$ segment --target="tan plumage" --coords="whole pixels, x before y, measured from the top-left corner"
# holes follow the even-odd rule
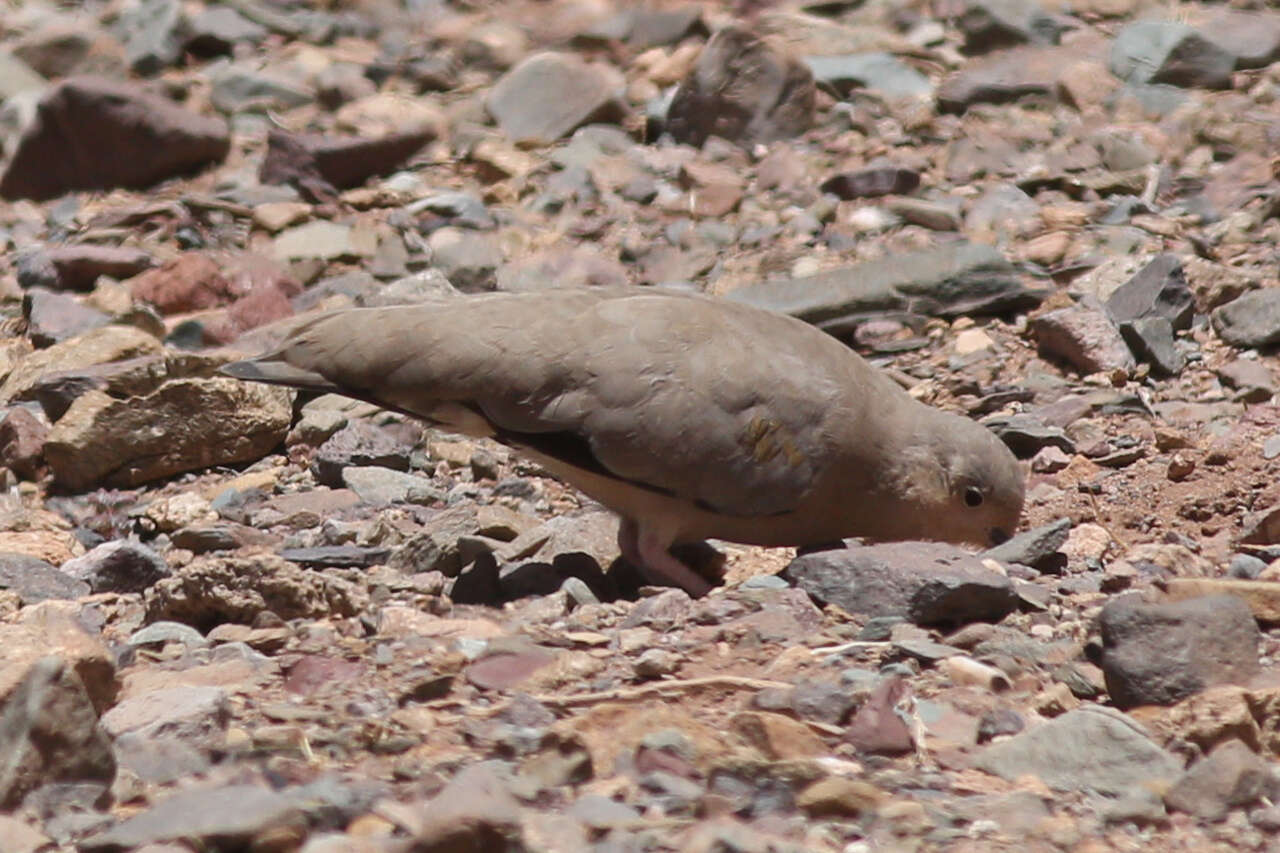
[[[578,289],[519,294],[496,294],[411,306],[347,310],[318,316],[295,326],[278,351],[225,368],[234,377],[343,393],[422,418],[458,433],[495,438],[522,451],[623,517],[618,543],[629,560],[696,593],[707,584],[668,553],[669,546],[712,538],[770,546],[815,544],[855,536],[878,540],[915,538],[987,543],[1013,531],[1023,503],[1023,477],[1013,456],[992,433],[968,419],[921,404],[839,341],[799,320],[739,304],[695,296],[637,289]]]

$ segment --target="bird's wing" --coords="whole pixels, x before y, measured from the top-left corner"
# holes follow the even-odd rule
[[[229,367],[227,372],[242,378],[336,391],[476,434],[475,421],[497,438],[579,467],[688,500],[725,515],[753,516],[792,511],[831,460],[833,419],[857,417],[850,409],[850,388],[884,380],[868,378],[874,371],[835,340],[799,321],[751,308],[698,297],[646,292],[568,290],[526,294],[499,294],[420,306],[351,310],[325,315],[296,327],[276,353]]]

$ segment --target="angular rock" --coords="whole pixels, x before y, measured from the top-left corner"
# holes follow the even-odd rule
[[[87,291],[92,289],[100,275],[120,279],[127,279],[152,267],[156,263],[150,253],[135,248],[107,246],[86,243],[48,247],[23,253],[17,256],[16,270],[19,283],[24,288],[43,287],[55,290]]]
[[[912,751],[916,746],[914,733],[907,720],[900,711],[904,710],[911,697],[910,683],[903,677],[888,677],[881,682],[851,720],[842,739],[860,752],[887,755],[901,755]]]
[[[101,723],[105,731],[115,739],[127,734],[150,740],[163,738],[178,740],[197,747],[220,747],[231,714],[227,691],[220,687],[184,685],[154,690],[125,698],[101,716]]]
[[[982,553],[982,557],[1005,563],[1013,563],[1029,566],[1045,573],[1060,573],[1066,565],[1066,556],[1060,550],[1067,539],[1073,525],[1068,517],[1049,524],[1019,533],[1000,545],[988,549]]]
[[[129,486],[190,470],[259,459],[282,442],[292,419],[291,395],[285,390],[220,378],[172,380],[147,397],[121,401],[95,390],[79,398],[50,431],[44,453],[58,483],[72,489],[87,489],[100,482]]]
[[[892,194],[906,194],[914,191],[920,184],[920,173],[910,169],[883,167],[866,169],[838,174],[824,181],[820,188],[824,193],[831,193],[845,200],[858,198],[875,197]]]
[[[22,604],[30,604],[52,599],[73,599],[89,594],[89,588],[87,584],[62,572],[43,560],[24,554],[0,551],[0,589],[6,589],[17,593]]]
[[[15,406],[7,411],[0,419],[0,464],[9,468],[20,477],[34,480],[43,464],[43,449],[49,428],[45,421],[25,407]]]
[[[1280,623],[1280,583],[1264,580],[1242,580],[1220,578],[1175,577],[1166,582],[1166,593],[1171,600],[1178,601],[1205,596],[1215,596],[1224,595],[1239,598],[1245,602],[1254,619],[1265,625],[1274,625]]]
[[[176,0],[144,0],[132,8],[120,17],[119,30],[124,39],[126,59],[130,68],[137,74],[147,76],[156,74],[165,68],[175,65],[181,58],[187,20],[180,3]]]
[[[27,355],[13,369],[0,387],[0,403],[19,398],[53,373],[84,368],[162,352],[162,343],[153,336],[132,326],[109,325]]]
[[[334,434],[319,447],[312,461],[312,471],[318,483],[332,487],[343,486],[343,469],[355,466],[378,466],[401,472],[408,470],[411,446],[398,440],[388,431],[363,420],[350,420],[347,425]]]
[[[1007,103],[1028,96],[1052,97],[1071,65],[1082,57],[1079,48],[1026,46],[1003,50],[967,63],[940,83],[937,90],[938,109],[943,112],[962,113],[969,107],[981,103]]]
[[[444,494],[429,478],[376,466],[352,466],[342,470],[342,484],[356,493],[364,503],[376,505],[386,505],[396,503],[428,504],[445,498]]]
[[[627,108],[621,97],[626,82],[613,67],[585,62],[576,55],[543,51],[527,57],[496,82],[485,99],[485,107],[505,134],[516,143],[547,144],[566,136],[584,124],[617,122],[627,114]]]
[[[148,621],[166,620],[182,622],[202,630],[227,622],[250,624],[265,610],[283,619],[352,616],[360,611],[367,601],[363,592],[345,580],[319,572],[305,570],[275,555],[259,554],[245,557],[204,557],[196,560],[146,590],[145,598]]]
[[[314,135],[298,135],[274,129],[269,135],[267,152],[259,171],[259,180],[264,184],[290,184],[299,189],[305,196],[314,200],[333,199],[339,190],[361,185],[370,177],[390,173],[437,136],[436,128],[422,128],[376,138],[350,137],[342,138]]]
[[[1062,361],[1084,374],[1115,370],[1131,371],[1136,364],[1133,355],[1116,326],[1104,312],[1080,306],[1051,310],[1032,319],[1030,327],[1042,356]]]
[[[128,593],[141,592],[155,582],[170,575],[170,569],[164,558],[150,548],[138,542],[126,540],[118,540],[101,544],[83,555],[65,563],[60,567],[60,571],[72,578],[85,582],[93,593],[109,592]]]
[[[311,103],[315,97],[314,91],[297,81],[278,73],[260,70],[255,67],[233,65],[224,68],[213,77],[210,99],[214,107],[222,112],[230,114],[253,108],[283,111]]]
[[[504,259],[501,244],[495,235],[450,226],[446,226],[433,232],[427,241],[431,250],[433,263],[458,290],[467,293],[492,290],[496,283],[496,270]]]
[[[1160,317],[1168,320],[1174,330],[1184,330],[1190,327],[1195,311],[1195,299],[1186,279],[1180,259],[1176,255],[1163,254],[1157,256],[1128,281],[1110,294],[1105,303],[1108,312],[1117,324],[1153,317]]]
[[[483,762],[468,765],[449,781],[445,788],[422,808],[413,849],[425,853],[449,853],[453,851],[509,850],[514,852],[527,849],[520,839],[520,806],[510,791],[509,784],[494,766],[495,762]]]
[[[1244,294],[1213,311],[1211,317],[1213,326],[1218,335],[1228,343],[1241,348],[1258,348],[1271,346],[1280,343],[1280,287],[1269,287]]]
[[[11,650],[6,649],[6,662],[0,669],[0,751],[6,757],[0,769],[0,808],[13,809],[33,789],[49,783],[96,783],[105,789],[115,776],[116,766],[108,738],[98,723],[97,713],[81,679],[67,661],[53,653],[23,661],[13,660]]]
[[[821,325],[861,314],[896,310],[947,317],[965,314],[1002,313],[1037,306],[1045,294],[1024,288],[1013,266],[993,247],[978,244],[960,243],[918,252],[898,255],[799,278],[767,281],[734,289],[725,294],[726,298],[792,315]]]
[[[72,190],[145,188],[161,180],[192,171],[225,158],[231,141],[225,122],[192,113],[166,99],[150,94],[134,84],[87,76],[64,80],[41,98],[33,122],[24,129],[0,178],[0,196],[9,199],[27,198],[44,201]]]
[[[1190,767],[1165,794],[1164,799],[1167,807],[1207,820],[1222,820],[1232,809],[1252,805],[1275,789],[1269,763],[1239,740],[1231,740],[1217,746],[1209,755]]]
[[[351,567],[366,568],[386,563],[390,555],[390,549],[381,547],[346,545],[335,545],[304,548],[291,548],[280,551],[279,557],[307,568],[342,568]]]
[[[214,6],[205,9],[191,18],[185,30],[185,50],[197,56],[204,58],[231,54],[235,45],[243,43],[258,44],[266,37],[268,30],[256,22],[250,20],[231,7]]]
[[[1033,0],[968,0],[956,22],[965,39],[966,52],[978,53],[1029,42],[1056,43],[1064,26]]]
[[[712,135],[740,144],[768,143],[799,136],[813,125],[816,94],[813,76],[806,64],[783,52],[768,41],[741,27],[729,26],[717,31],[704,47],[693,70],[677,87],[667,112],[666,128],[677,141],[699,147]]]
[[[798,557],[783,571],[786,578],[809,594],[820,605],[835,604],[852,613],[870,616],[900,616],[920,625],[948,624],[957,625],[980,620],[997,621],[1017,607],[1017,600],[1007,576],[984,566],[979,558],[955,546],[938,543],[902,542],[818,552]]]
[[[1011,781],[1027,774],[1033,774],[1051,788],[1064,791],[1092,790],[1104,795],[1122,795],[1137,787],[1171,782],[1181,773],[1181,762],[1150,739],[1140,726],[1120,712],[1100,706],[1090,706],[1071,711],[1004,741],[989,746],[975,758],[973,766]]]
[[[238,294],[232,283],[223,273],[221,265],[203,252],[186,252],[156,268],[143,272],[128,283],[133,297],[151,304],[163,315],[192,312],[221,306],[233,300]]]
[[[1151,316],[1120,323],[1119,330],[1122,338],[1136,358],[1150,365],[1154,374],[1161,377],[1177,376],[1186,365],[1186,358],[1177,347],[1174,335],[1174,327],[1168,318],[1160,316]]]
[[[239,784],[216,788],[205,787],[181,791],[164,799],[142,812],[122,820],[112,827],[79,842],[80,850],[108,852],[124,849],[136,849],[171,841],[189,841],[205,849],[247,849],[254,838],[276,832],[282,837],[298,836],[306,832],[306,818],[293,797],[264,786]]]
[[[1167,84],[1184,87],[1229,88],[1231,71],[1235,68],[1235,58],[1228,51],[1201,35],[1188,25],[1174,21],[1140,20],[1125,25],[1116,36],[1112,44],[1109,65],[1112,72],[1121,79],[1134,84]]]
[[[804,59],[816,82],[833,88],[842,96],[847,96],[856,88],[864,88],[889,98],[901,98],[927,96],[933,91],[929,79],[890,53],[867,53],[841,56],[811,56]]]
[[[23,296],[23,314],[27,321],[27,333],[32,343],[39,347],[48,347],[58,342],[72,338],[108,324],[111,318],[106,314],[84,304],[73,296],[39,287],[27,289]]]
[[[1121,709],[1150,704],[1171,704],[1213,685],[1248,683],[1259,671],[1259,632],[1246,604],[1238,598],[1224,595],[1190,599],[1169,604],[1148,604],[1127,596],[1109,602],[1099,616],[1103,645],[1102,666],[1111,700]]]
[[[1036,455],[1040,450],[1049,447],[1057,448],[1066,454],[1074,454],[1076,449],[1074,443],[1061,427],[1046,425],[1038,416],[1030,414],[1021,414],[1004,417],[989,418],[981,422],[994,432],[1020,458],[1029,458]]]
[[[1235,69],[1263,68],[1280,58],[1280,17],[1275,14],[1259,14],[1221,8],[1217,13],[1198,25],[1198,32],[1235,57]]]
[[[77,399],[90,391],[97,390],[118,398],[146,396],[156,390],[167,379],[171,368],[177,373],[183,372],[180,363],[156,355],[148,355],[84,367],[52,371],[43,375],[34,385],[19,395],[23,399],[33,399],[38,402],[49,420],[57,422]]]
[[[1241,358],[1230,362],[1217,369],[1217,374],[1225,385],[1236,390],[1236,399],[1252,403],[1264,403],[1270,400],[1280,389],[1275,376],[1267,366],[1259,360]],[[0,423],[0,431],[4,427]]]

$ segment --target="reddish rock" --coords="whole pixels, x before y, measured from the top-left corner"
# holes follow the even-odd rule
[[[906,678],[894,677],[882,682],[852,719],[844,735],[844,740],[861,752],[890,755],[906,754],[915,748],[914,736],[904,716],[912,702],[910,686]]]
[[[152,304],[163,314],[175,314],[212,308],[229,303],[235,295],[235,288],[223,274],[219,265],[207,255],[189,251],[156,269],[145,272],[131,280],[130,287],[134,297]]]
[[[0,421],[0,462],[11,469],[20,477],[34,480],[43,462],[43,449],[49,426],[25,407],[16,407],[9,410]]]

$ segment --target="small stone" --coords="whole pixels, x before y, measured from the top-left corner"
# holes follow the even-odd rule
[[[888,799],[885,793],[868,782],[837,776],[830,776],[806,787],[796,795],[796,807],[813,819],[858,819],[869,813],[874,813],[878,807]]]
[[[620,74],[613,68],[600,64],[590,64],[571,54],[544,52],[527,57],[496,82],[486,98],[485,105],[505,134],[515,142],[547,144],[567,135],[586,123],[618,121],[626,114],[626,107],[620,97],[625,86]]]
[[[1221,820],[1232,809],[1251,805],[1268,794],[1272,787],[1271,769],[1268,763],[1242,742],[1231,740],[1219,745],[1206,757],[1190,767],[1166,793],[1164,799],[1167,807],[1208,820]]]
[[[169,575],[170,569],[164,558],[148,547],[140,543],[127,540],[119,540],[101,544],[83,555],[63,564],[60,569],[64,574],[87,583],[93,593],[110,592],[127,593],[140,592],[156,581]]]
[[[1104,312],[1081,307],[1070,307],[1051,311],[1034,318],[1029,325],[1042,355],[1063,361],[1086,375],[1118,369],[1129,371],[1135,366],[1134,358],[1116,326]]]

